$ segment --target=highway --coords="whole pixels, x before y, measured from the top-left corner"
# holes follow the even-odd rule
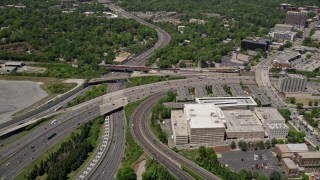
[[[209,179],[212,180],[217,179],[221,179],[187,159],[176,153],[160,142],[152,133],[149,128],[149,120],[151,111],[154,106],[158,103],[161,98],[165,96],[165,93],[160,93],[153,96],[140,104],[133,113],[130,118],[130,130],[136,142],[152,157],[156,159],[170,171],[174,175],[179,179],[193,179],[192,177],[180,168],[180,165],[183,165],[189,168],[193,171],[201,176],[205,179]]]
[[[144,85],[121,90],[104,95],[71,108],[67,109],[67,113],[58,118],[59,123],[55,125],[51,125],[50,122],[43,126],[41,126],[42,133],[39,133],[25,136],[26,141],[22,141],[19,145],[14,144],[5,151],[1,149],[0,167],[1,177],[14,177],[32,160],[28,157],[33,157],[35,158],[39,155],[45,152],[48,147],[52,146],[56,142],[63,138],[63,136],[71,132],[76,129],[78,122],[85,122],[101,115],[109,113],[118,107],[125,105],[124,103],[132,102],[160,92],[165,92],[170,90],[174,90],[180,87],[193,86],[208,84],[213,84],[219,80],[223,80],[227,83],[239,83],[241,79],[245,83],[254,83],[254,78],[250,76],[242,76],[238,77],[225,77],[221,78],[217,77],[210,77],[202,79],[195,78],[167,81]],[[55,137],[45,143],[41,142],[48,135],[54,132],[58,134]],[[30,148],[31,146],[35,146],[35,153]],[[128,102],[121,102],[125,97]]]
[[[122,157],[124,152],[125,144],[125,120],[124,111],[120,110],[110,115],[110,121],[111,125],[112,135],[111,140],[107,147],[107,151],[104,152],[101,157],[97,163],[99,163],[95,167],[84,179],[113,179],[116,173],[121,162]],[[114,92],[121,89],[124,89],[125,85],[124,81],[119,83],[111,84],[108,89],[108,93]],[[82,173],[80,172],[77,177]]]

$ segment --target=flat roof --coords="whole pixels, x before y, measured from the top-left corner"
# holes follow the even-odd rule
[[[290,60],[297,58],[300,56],[301,56],[301,54],[297,52],[287,51],[284,52],[278,56],[276,57],[274,61],[280,63],[289,63]]]
[[[277,109],[270,107],[255,107],[254,110],[254,112],[261,121],[261,122],[265,123],[263,122],[269,121],[283,123],[285,122],[285,118],[279,113]]]
[[[290,152],[308,152],[308,148],[306,144],[304,143],[300,143],[302,144],[286,144],[289,149],[290,150],[292,151]]]
[[[247,42],[249,42],[259,44],[268,44],[266,43],[270,42],[270,40],[257,38],[247,37],[247,38],[242,40],[242,41]]]
[[[289,127],[284,123],[270,123],[267,125],[269,129],[289,129]]]
[[[172,110],[171,113],[171,119],[172,123],[171,123],[173,127],[172,128],[176,136],[188,136],[188,130],[187,125],[186,123],[184,114],[182,110]]]
[[[260,121],[259,120],[252,111],[248,110],[226,110],[228,111],[223,111],[226,117],[226,123],[227,127],[226,132],[264,132],[264,130]]]
[[[17,62],[9,61],[5,63],[5,66],[20,66],[24,64],[23,62]]]
[[[318,151],[314,151],[316,152],[298,152],[297,154],[303,158],[307,159],[320,158],[320,152]]]
[[[320,67],[320,60],[318,59],[316,60],[314,59],[310,61],[304,61],[295,65],[294,67],[299,70],[309,71],[313,71]]]
[[[6,70],[7,72],[7,70],[11,71],[16,70],[17,67],[9,66],[5,66],[1,68],[0,69],[1,71]]]
[[[221,109],[212,104],[185,104],[184,107],[184,113],[186,117],[186,121],[189,122],[190,128],[224,128],[225,117]]]
[[[283,161],[289,169],[298,169],[298,165],[297,165],[289,158],[284,158],[282,159]]]
[[[201,104],[213,104],[218,107],[236,106],[257,106],[256,102],[254,100],[251,96],[246,96],[248,97],[210,97],[196,98],[196,103]]]

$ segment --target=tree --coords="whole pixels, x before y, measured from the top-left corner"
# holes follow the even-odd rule
[[[214,61],[217,63],[221,63],[222,57],[221,55],[215,55],[214,57]]]
[[[235,141],[232,141],[230,145],[231,148],[234,149],[236,148],[236,144]]]
[[[318,101],[314,101],[314,106],[318,106]]]
[[[272,138],[271,141],[271,146],[274,148],[277,143],[277,139],[276,138]]]
[[[265,146],[268,150],[271,146],[270,140],[266,140],[265,145]]]
[[[308,59],[309,59],[313,56],[311,54],[307,54],[306,57]]]
[[[277,171],[273,171],[269,176],[270,180],[281,180],[281,174]]]
[[[119,169],[117,175],[116,179],[119,180],[135,180],[136,178],[136,174],[135,174],[133,169],[128,165],[124,165],[123,167]]]
[[[286,41],[284,45],[285,48],[288,48],[292,46],[292,43],[290,41]]]
[[[293,104],[297,103],[296,102],[296,98],[295,97],[291,97],[290,99],[290,103]]]
[[[303,104],[301,103],[297,103],[297,105],[296,103],[297,109],[301,110],[299,109],[303,109]]]
[[[286,120],[287,121],[291,119],[291,117],[290,119],[291,114],[290,110],[286,109],[278,109],[278,111]]]
[[[310,100],[308,103],[308,106],[312,106],[313,104],[314,103]]]

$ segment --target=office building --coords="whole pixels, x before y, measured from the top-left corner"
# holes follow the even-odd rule
[[[227,138],[232,139],[242,139],[240,138],[247,139],[264,138],[265,132],[260,121],[259,120],[253,112],[249,110],[236,110],[228,111],[230,110],[226,111],[223,111],[226,121],[226,134]]]
[[[316,152],[301,152],[295,153],[295,161],[299,167],[303,167],[307,173],[319,173],[320,171],[320,152],[318,151],[314,151]]]
[[[184,104],[184,113],[186,122],[188,126],[189,136],[189,144],[208,144],[224,140],[225,128],[225,117],[221,109],[217,107],[212,104]]]
[[[197,104],[213,104],[218,107],[222,109],[243,109],[256,107],[257,105],[253,98],[251,96],[243,97],[245,96],[240,96],[238,97],[206,97],[196,98],[195,100]]]
[[[305,76],[293,74],[288,74],[287,76],[283,77],[280,78],[278,84],[278,90],[281,92],[304,92],[306,87],[307,79],[307,77]]]
[[[284,32],[288,31],[292,31],[293,30],[293,26],[292,25],[282,24],[276,24],[273,30],[276,31]]]
[[[277,40],[282,40],[282,41],[286,40],[290,41],[294,41],[296,36],[296,32],[284,31],[275,31],[271,33],[271,37]]]
[[[301,58],[301,54],[298,52],[286,51],[284,52],[275,58],[275,60],[273,60],[273,64],[275,67],[282,68],[286,68],[290,67],[290,63],[295,60]]]
[[[172,111],[171,112],[171,123],[173,136],[174,142],[175,145],[179,145],[188,144],[188,138],[189,136],[187,126],[185,119],[185,117],[183,111],[178,110],[174,110]]]
[[[267,124],[274,123],[285,123],[285,119],[283,117],[278,111],[277,109],[270,107],[255,107],[254,110],[254,112],[265,127]]]
[[[271,124],[267,124],[265,128],[265,133],[267,137],[272,138],[283,138],[287,137],[289,131],[289,127],[284,123],[269,123]]]
[[[275,151],[276,155],[280,157],[281,158],[292,158],[294,157],[294,153],[301,152],[308,152],[308,148],[306,144],[302,143],[300,144],[276,144],[275,147]]]
[[[268,51],[270,46],[270,41],[268,40],[256,38],[249,38],[241,40],[241,48],[244,50],[250,50],[254,51],[258,49],[261,49],[263,51]]]
[[[304,28],[306,24],[307,18],[307,12],[302,12],[288,11],[286,15],[285,24],[287,24],[295,26],[302,28]]]
[[[305,170],[303,167],[299,167],[292,159],[288,158],[283,158],[282,160],[281,158],[281,163],[286,173],[289,177],[296,177],[301,175],[304,174]]]

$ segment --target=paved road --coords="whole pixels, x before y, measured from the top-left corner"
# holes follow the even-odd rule
[[[125,119],[124,112],[125,111],[121,110],[110,115],[110,123],[112,123],[111,130],[113,131],[109,134],[112,134],[111,140],[107,148],[107,149],[101,157],[96,166],[85,179],[113,179],[116,173],[121,162],[122,157],[124,152],[125,144]],[[108,91],[109,93],[114,92],[121,89],[124,89],[125,85],[124,81],[121,83],[116,83],[109,86]]]
[[[201,176],[205,179],[221,179],[216,176],[192,162],[181,156],[170,149],[159,141],[157,139],[149,129],[149,115],[152,109],[158,102],[161,98],[165,96],[165,93],[160,93],[153,96],[140,104],[133,113],[130,119],[130,130],[136,142],[152,157],[156,159],[163,165],[173,174],[180,179],[193,179],[192,177],[180,168],[180,165],[183,165],[189,168],[193,171]]]
[[[50,122],[39,128],[42,128],[42,133],[34,134],[25,136],[26,141],[20,143],[20,145],[13,144],[7,151],[0,150],[2,156],[0,159],[0,171],[2,176],[0,178],[4,176],[9,177],[13,177],[18,174],[21,169],[31,162],[27,158],[32,157],[35,158],[46,151],[46,146],[49,147],[59,140],[63,138],[63,136],[73,131],[77,127],[77,123],[87,121],[103,114],[110,112],[110,106],[106,106],[106,104],[115,104],[114,102],[120,101],[125,97],[127,97],[128,102],[139,100],[159,92],[165,92],[170,90],[174,90],[180,87],[192,86],[196,86],[208,84],[213,84],[219,81],[223,81],[227,83],[237,83],[241,80],[245,83],[251,83],[255,80],[250,76],[241,76],[239,77],[222,77],[224,78],[215,77],[199,79],[198,78],[188,79],[184,79],[161,82],[139,86],[126,89],[107,94],[68,109],[68,113],[58,119],[62,122],[52,126]],[[57,133],[56,137],[46,143],[39,141],[39,140],[53,132]],[[34,145],[37,153],[31,153],[30,147]],[[43,128],[47,126],[53,127],[55,128]],[[24,154],[23,152],[28,152],[28,154]],[[22,160],[20,163],[18,159]],[[9,163],[9,166],[5,165]]]

